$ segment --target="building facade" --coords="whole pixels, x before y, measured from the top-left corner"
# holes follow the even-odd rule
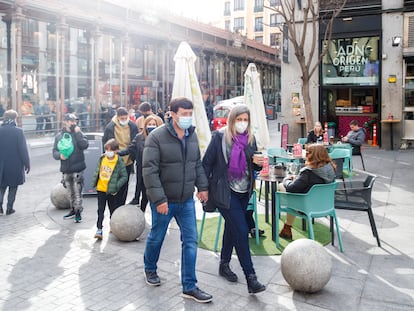
[[[280,50],[282,35],[280,27],[283,22],[280,14],[278,14],[271,8],[279,6],[280,0],[223,0],[224,8],[224,14],[221,27],[229,31],[237,32],[249,39],[259,42]]]
[[[312,110],[316,119],[333,125],[336,137],[345,136],[349,128],[349,122],[354,119],[367,129],[367,143],[376,142],[382,149],[398,148],[403,141],[414,139],[413,115],[414,107],[413,95],[414,83],[413,50],[414,46],[412,26],[414,20],[413,1],[393,0],[348,0],[345,7],[335,20],[331,40],[323,42],[321,34],[325,31],[323,23],[319,24],[320,31],[319,50],[325,45],[329,47],[319,66],[319,75],[312,76],[311,86]],[[287,62],[282,63],[282,111],[286,123],[290,124],[289,135],[292,139],[301,136],[299,121],[304,116],[295,112],[292,94],[297,94],[301,105],[299,68],[291,44],[289,43]],[[322,1],[321,12],[325,14],[331,9],[324,6]],[[374,139],[374,123],[376,139]]]
[[[102,111],[112,106],[137,107],[142,101],[148,101],[156,108],[165,109],[170,99],[174,77],[174,56],[180,42],[187,41],[197,55],[196,70],[204,97],[214,101],[243,94],[244,73],[249,62],[255,62],[260,72],[265,103],[273,105],[280,90],[280,69],[274,49],[257,42],[224,30],[159,11],[149,10],[142,6],[113,1],[93,0],[86,1],[76,0],[65,2],[54,0],[0,1],[0,12],[2,19],[0,26],[1,43],[0,50],[0,102],[4,108],[14,108],[24,116],[34,115],[34,105],[39,105],[54,113],[58,122],[62,120],[62,115],[69,109],[79,113],[88,113],[90,128],[100,128],[99,117]]]

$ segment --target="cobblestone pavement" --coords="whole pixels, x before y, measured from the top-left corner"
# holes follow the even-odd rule
[[[104,239],[100,242],[93,238],[96,228],[96,197],[86,195],[84,202],[83,222],[77,225],[71,220],[62,220],[66,210],[58,210],[51,205],[49,197],[50,190],[60,179],[57,162],[42,166],[35,163],[25,185],[19,188],[15,205],[16,213],[9,216],[0,216],[0,310],[238,310],[414,310],[414,211],[412,207],[414,178],[414,151],[410,149],[403,151],[387,151],[376,148],[365,148],[365,164],[368,171],[378,174],[373,194],[374,213],[383,248],[377,247],[375,239],[372,235],[366,213],[345,211],[338,212],[345,253],[340,253],[338,247],[329,245],[325,247],[333,258],[333,271],[331,279],[322,291],[314,294],[305,294],[292,291],[284,280],[280,270],[280,256],[257,256],[253,258],[259,280],[267,285],[267,290],[257,295],[248,295],[245,281],[236,256],[232,261],[232,265],[239,278],[239,283],[228,283],[218,275],[218,254],[200,249],[198,253],[197,272],[199,287],[215,296],[213,302],[205,305],[181,298],[180,272],[180,247],[178,226],[172,223],[163,246],[158,271],[163,285],[154,288],[146,285],[143,276],[143,252],[150,222],[150,212],[146,213],[147,228],[138,242],[120,242],[109,232],[109,218],[107,214],[104,223]],[[197,204],[197,215],[201,218],[201,207]],[[360,163],[357,157],[354,161],[358,169]],[[39,142],[32,142],[33,146],[41,147]],[[51,157],[49,147],[46,156]],[[129,189],[135,189],[132,181]]]

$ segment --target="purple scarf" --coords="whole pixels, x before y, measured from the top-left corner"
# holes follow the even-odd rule
[[[243,133],[244,134],[239,134],[233,138],[233,144],[230,156],[229,166],[228,173],[230,179],[241,179],[246,169],[246,162],[245,149],[248,140],[248,136],[247,132]]]

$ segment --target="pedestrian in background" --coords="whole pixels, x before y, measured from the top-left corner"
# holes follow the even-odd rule
[[[152,225],[151,230],[147,238],[144,256],[144,264],[145,280],[149,286],[160,286],[161,282],[157,272],[157,264],[162,246],[170,221],[174,217],[180,229],[181,235],[181,278],[183,297],[193,299],[198,302],[205,303],[212,301],[212,296],[199,289],[195,272],[197,252],[197,228],[194,197],[194,187],[198,189],[197,197],[203,201],[208,201],[208,183],[201,162],[197,136],[192,125],[193,103],[185,98],[177,98],[171,101],[171,117],[165,124],[154,131],[147,137],[143,154],[143,176],[152,212]]]
[[[86,137],[82,132],[79,126],[77,125],[78,119],[75,114],[69,113],[64,116],[64,128],[55,137],[53,148],[53,158],[60,161],[60,170],[63,174],[62,182],[65,188],[69,189],[70,195],[71,211],[63,217],[65,219],[69,219],[75,217],[75,222],[78,223],[82,221],[81,213],[83,209],[82,204],[82,190],[84,181],[83,172],[86,167],[84,152],[88,147],[89,143]],[[64,137],[62,136],[68,137],[64,134],[69,134],[73,145],[73,151],[68,158],[63,153],[62,155],[63,150],[59,150],[58,145],[59,141]]]
[[[117,153],[123,158],[126,168],[128,176],[127,182],[125,183],[119,191],[121,192],[122,196],[121,205],[124,205],[126,201],[128,190],[129,177],[133,169],[133,160],[130,156],[128,151],[128,147],[131,142],[138,132],[137,126],[129,118],[128,110],[124,107],[119,107],[116,111],[116,115],[112,119],[105,128],[102,140],[104,146],[109,139],[113,138],[119,143],[119,147],[120,151]]]
[[[263,164],[263,157],[253,157],[257,148],[254,136],[251,130],[250,110],[244,103],[234,106],[229,114],[226,127],[215,132],[203,158],[203,166],[210,183],[208,204],[214,204],[219,210],[225,221],[219,269],[219,274],[231,282],[236,282],[239,277],[230,269],[230,262],[234,248],[246,278],[249,293],[257,293],[265,290],[265,286],[258,281],[254,268],[250,252],[248,237],[249,231],[248,224],[246,220],[246,212],[250,198],[254,189],[254,171],[260,171]]]
[[[100,158],[97,165],[94,175],[92,179],[95,188],[96,186],[98,207],[97,212],[98,216],[97,221],[97,231],[94,238],[103,239],[103,222],[106,203],[108,203],[109,212],[111,217],[116,208],[122,205],[122,193],[118,192],[127,181],[128,177],[125,165],[122,159],[117,153],[119,150],[119,143],[114,139],[109,139],[104,146],[105,152]]]
[[[141,202],[140,207],[143,212],[145,212],[148,201],[146,193],[146,189],[143,181],[142,172],[142,158],[144,146],[145,141],[147,137],[154,129],[163,124],[163,123],[153,116],[148,116],[144,122],[144,127],[142,132],[137,134],[131,143],[128,147],[130,155],[132,156],[135,161],[136,169],[136,185],[134,198],[127,204],[138,205],[140,196],[141,196]]]
[[[5,193],[8,187],[8,197],[6,215],[9,215],[15,212],[13,207],[18,187],[25,182],[25,171],[27,175],[30,170],[30,161],[25,137],[22,129],[16,126],[17,112],[13,110],[8,110],[3,114],[4,119],[3,123],[0,127],[0,210],[0,214],[3,215],[3,201]]]
[[[139,107],[139,109],[142,114],[138,119],[137,117],[136,123],[139,132],[142,132],[144,126],[145,118],[151,115],[152,116],[153,116],[157,119],[157,123],[162,123],[164,122],[163,119],[153,113],[151,106],[151,104],[147,102],[143,102]]]

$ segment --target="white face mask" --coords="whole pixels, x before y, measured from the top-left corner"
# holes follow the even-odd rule
[[[237,132],[237,133],[241,134],[245,132],[248,126],[248,122],[244,121],[239,121],[235,123],[235,128]]]
[[[114,156],[115,152],[110,150],[106,150],[105,153],[105,155],[109,158],[115,157]]]
[[[126,126],[128,124],[128,120],[122,121],[123,120],[119,120],[119,124],[122,126]]]

